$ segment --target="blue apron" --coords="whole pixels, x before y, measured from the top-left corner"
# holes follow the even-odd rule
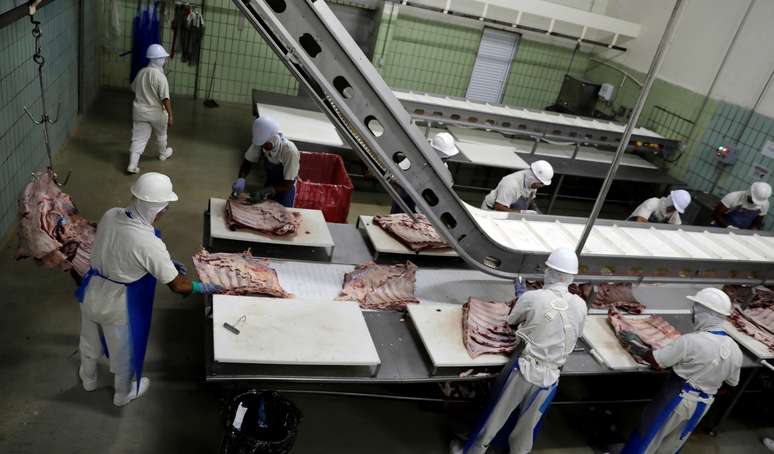
[[[665,386],[656,398],[644,411],[639,428],[633,431],[620,454],[639,454],[645,452],[661,429],[667,422],[674,411],[683,399],[682,392],[691,392],[704,399],[710,398],[711,396],[693,387],[683,378],[671,373]],[[683,429],[680,438],[684,441],[695,429],[708,408],[708,404],[704,402],[698,402],[695,410]],[[722,331],[712,331],[711,334],[722,336],[727,334]]]
[[[540,392],[545,390],[550,389],[550,394],[540,407],[541,418],[533,430],[533,441],[536,439],[542,426],[546,411],[555,397],[558,387],[558,381],[547,388],[538,388],[529,397],[526,404],[523,408],[520,406],[515,409],[509,418],[490,443],[490,447],[500,447],[508,450],[508,438],[518,422],[519,416],[528,410],[537,398]],[[485,427],[486,423],[500,398],[501,398],[508,380],[513,373],[519,373],[518,355],[515,355],[513,360],[509,364],[506,369],[508,372],[501,374],[496,383],[496,391],[473,432],[465,443],[463,453],[467,453],[472,447]]]
[[[749,229],[755,220],[760,214],[760,210],[751,210],[740,207],[738,207],[726,213],[726,217],[728,224],[741,229]]]
[[[94,268],[90,268],[84,276],[82,281],[75,293],[77,300],[82,304],[89,283],[93,276],[97,276],[117,284],[126,286],[128,320],[129,324],[131,348],[131,363],[134,371],[138,392],[141,379],[144,360],[147,348],[157,281],[150,273],[146,273],[143,277],[136,281],[128,283],[119,282],[109,279]],[[107,357],[109,354],[103,337],[100,338]],[[154,234],[160,238],[160,231],[156,229]],[[130,213],[126,212],[127,216],[132,217]]]
[[[284,172],[284,166],[281,164],[272,164],[267,159],[265,163],[266,175],[266,183],[265,187],[279,185],[285,181]],[[270,198],[286,207],[291,208],[294,206],[296,191],[295,180],[288,191],[274,194]]]

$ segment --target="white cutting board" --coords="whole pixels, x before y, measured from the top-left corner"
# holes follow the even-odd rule
[[[225,212],[226,200],[217,198],[210,198],[210,236],[214,238],[239,241],[313,247],[320,247],[329,248],[335,245],[322,212],[318,210],[295,208],[290,209],[302,214],[302,220],[296,234],[291,236],[274,236],[263,234],[247,229],[238,229],[233,231],[228,228],[225,219]]]
[[[602,362],[607,367],[614,370],[625,371],[645,369],[648,367],[638,363],[634,359],[623,347],[614,333],[612,327],[608,324],[608,315],[588,315],[584,327],[582,336],[592,350],[592,355]]]
[[[257,104],[258,110],[261,116],[268,116],[279,122],[280,130],[290,141],[311,142],[318,144],[339,147],[345,146],[335,127],[325,115],[321,112],[264,104]]]
[[[430,250],[415,252],[404,245],[377,225],[373,223],[373,216],[360,215],[359,219],[360,225],[365,231],[375,250],[380,253],[416,255],[446,257],[455,257],[459,255],[451,248],[439,250]]]
[[[483,367],[504,365],[510,358],[505,355],[482,355],[474,359],[471,358],[464,346],[462,328],[462,305],[458,304],[430,303],[424,303],[408,305],[408,311],[420,337],[435,367]]]
[[[774,359],[774,353],[764,344],[756,340],[750,336],[740,331],[730,322],[726,321],[724,324],[725,331],[743,347],[760,359]]]
[[[287,299],[214,295],[213,300],[213,337],[215,361],[227,363],[245,363],[281,365],[376,366],[381,363],[364,318],[357,304],[353,302],[306,299]],[[223,327],[224,321],[240,329],[240,334],[236,335]],[[236,323],[242,315],[247,316],[245,321]]]
[[[529,166],[522,158],[517,155],[515,147],[511,145],[505,146],[468,142],[458,142],[457,146],[460,150],[473,164],[517,170],[527,169]]]

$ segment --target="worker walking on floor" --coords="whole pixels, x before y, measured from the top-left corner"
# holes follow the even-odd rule
[[[253,201],[261,201],[267,199],[272,199],[287,207],[293,207],[296,194],[295,182],[298,176],[300,168],[300,154],[294,143],[286,138],[279,130],[279,124],[271,117],[259,117],[253,122],[252,143],[245,153],[239,172],[237,180],[232,184],[232,195],[236,197],[245,191],[246,179],[253,164],[263,160],[266,173],[265,187],[250,196]]]
[[[149,379],[141,376],[147,343],[157,280],[166,285],[174,292],[182,295],[214,293],[221,290],[218,286],[188,280],[184,277],[186,270],[182,264],[171,259],[166,247],[153,225],[165,211],[169,202],[177,201],[170,179],[163,174],[151,172],[141,175],[131,188],[132,200],[126,208],[112,208],[105,213],[99,222],[91,254],[91,267],[84,277],[75,295],[81,303],[80,365],[79,374],[84,389],[91,392],[97,388],[97,361],[104,352],[109,356],[111,372],[115,373],[114,382],[115,390],[113,402],[116,406],[123,406],[144,393],[149,387]]]
[[[126,171],[130,174],[135,174],[139,172],[139,161],[153,132],[156,137],[159,159],[163,161],[170,158],[173,154],[173,149],[167,146],[167,130],[173,126],[173,116],[169,90],[169,85],[163,69],[169,55],[160,44],[152,44],[147,48],[146,55],[149,60],[149,64],[138,72],[131,84],[131,88],[135,95],[133,103],[133,122],[129,164]]]
[[[748,190],[732,192],[723,197],[720,202],[715,208],[713,215],[714,223],[719,226],[724,227],[733,227],[741,229],[753,229],[758,230],[762,228],[764,220],[769,208],[769,199],[772,193],[772,188],[768,183],[762,182],[754,182]]]
[[[628,348],[634,355],[644,359],[655,369],[672,368],[672,372],[661,392],[645,410],[639,426],[630,436],[622,452],[626,454],[645,453],[673,454],[678,452],[709,409],[719,388],[725,382],[734,387],[738,384],[743,356],[736,342],[724,332],[724,323],[733,309],[728,295],[716,288],[706,288],[687,298],[693,302],[693,314],[694,332],[683,335],[664,347],[654,351],[634,343],[627,343]]]
[[[527,210],[538,211],[535,200],[537,190],[542,187],[550,185],[554,174],[551,164],[543,160],[539,160],[532,163],[529,169],[518,171],[503,177],[497,186],[484,199],[481,209],[500,211],[520,211]]]
[[[504,370],[493,403],[480,422],[479,427],[470,437],[463,450],[459,443],[452,442],[451,453],[484,454],[492,443],[502,437],[506,437],[512,454],[530,452],[542,420],[557,391],[560,370],[573,350],[585,322],[587,311],[586,303],[579,297],[568,292],[568,288],[578,271],[578,258],[570,248],[558,248],[552,252],[546,262],[543,289],[524,292],[517,300],[508,317],[508,323],[513,327],[520,342],[511,362]],[[514,427],[506,427],[513,416],[517,418]],[[517,296],[521,290],[517,282]]]
[[[672,190],[668,196],[658,198],[656,197],[650,198],[641,203],[627,219],[629,221],[644,223],[666,223],[680,226],[681,222],[680,214],[683,214],[691,202],[691,196],[686,190]]]
[[[439,132],[433,136],[430,142],[431,147],[437,154],[446,167],[446,172],[442,176],[449,187],[453,187],[453,179],[451,174],[448,170],[448,165],[445,161],[459,153],[454,137],[449,132]],[[398,186],[398,191],[402,199],[411,211],[415,211],[416,204],[401,187]],[[390,214],[402,213],[403,211],[397,202],[393,201]],[[401,169],[406,170],[410,164],[407,158],[397,164]]]

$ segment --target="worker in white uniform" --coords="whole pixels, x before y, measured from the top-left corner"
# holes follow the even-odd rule
[[[671,368],[673,372],[661,392],[645,410],[639,426],[630,436],[622,452],[627,454],[644,453],[674,454],[678,452],[709,409],[719,388],[724,382],[732,386],[738,385],[743,356],[735,341],[724,332],[724,323],[733,309],[728,295],[716,288],[706,288],[687,298],[693,302],[693,314],[694,332],[683,335],[664,347],[654,351],[647,348],[640,342],[628,345],[629,352],[646,360],[654,369]]]
[[[172,260],[166,246],[153,226],[170,202],[178,200],[169,178],[159,173],[142,174],[130,189],[133,197],[127,208],[112,208],[105,213],[99,222],[91,254],[91,266],[75,295],[81,303],[80,365],[79,374],[84,389],[91,392],[97,388],[97,363],[104,351],[109,357],[115,388],[113,403],[117,406],[126,405],[147,391],[151,381],[141,375],[149,331],[156,281],[166,284],[173,292],[183,295],[216,293],[221,287],[189,280],[184,277],[186,270],[183,265]]]
[[[500,432],[508,437],[511,454],[530,452],[544,414],[557,392],[560,370],[573,350],[577,340],[583,330],[587,312],[586,303],[579,297],[568,292],[568,288],[578,271],[578,260],[573,250],[566,248],[558,248],[552,252],[546,262],[543,289],[524,292],[515,303],[508,317],[508,323],[513,327],[520,342],[510,364],[504,369],[500,387],[490,408],[483,416],[478,428],[470,437],[463,450],[458,442],[452,442],[451,453],[484,454]],[[514,428],[504,427],[515,411],[518,417]]]
[[[630,221],[644,223],[666,223],[680,226],[681,222],[680,214],[683,214],[691,202],[691,196],[686,190],[672,190],[668,196],[659,198],[655,197],[647,199],[637,207],[627,220]]]
[[[542,187],[550,185],[554,174],[551,164],[543,160],[539,160],[532,163],[529,169],[518,171],[503,177],[497,186],[484,199],[481,209],[500,211],[523,211],[527,210],[538,211],[535,203],[536,191]]]
[[[289,140],[280,132],[278,123],[272,117],[259,117],[253,122],[252,143],[245,153],[243,161],[240,167],[237,180],[232,184],[232,195],[236,197],[245,191],[246,179],[252,166],[263,159],[266,172],[265,187],[250,196],[253,201],[261,201],[267,199],[272,199],[287,207],[293,207],[296,194],[295,182],[298,176],[300,168],[300,154],[293,142]]]
[[[173,149],[167,146],[167,130],[173,126],[173,116],[169,90],[169,85],[163,69],[169,55],[160,44],[152,44],[147,48],[146,55],[149,60],[149,64],[138,72],[131,84],[131,88],[134,93],[133,110],[133,122],[129,164],[127,168],[127,173],[134,174],[139,173],[139,161],[153,132],[156,137],[159,159],[163,161],[170,158],[173,154]]]
[[[449,187],[453,187],[453,179],[451,173],[448,169],[448,165],[446,161],[459,153],[454,137],[449,132],[439,132],[433,136],[430,142],[431,147],[437,154],[445,166],[445,171],[442,177]],[[411,211],[415,211],[416,204],[400,186],[398,186],[398,191],[402,199]],[[403,213],[403,209],[394,200],[389,214]],[[397,165],[403,170],[407,169],[410,164],[409,159],[404,159]]]
[[[733,227],[741,229],[751,229],[758,230],[762,228],[764,220],[769,208],[769,199],[772,193],[772,188],[768,183],[762,182],[754,182],[748,190],[732,192],[723,197],[713,212],[714,223],[722,227]]]

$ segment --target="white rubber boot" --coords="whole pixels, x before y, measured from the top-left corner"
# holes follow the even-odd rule
[[[774,452],[774,439],[767,437],[761,438],[761,442],[769,451]]]
[[[140,170],[138,165],[140,159],[141,153],[130,153],[130,160],[128,166],[126,170],[128,174],[137,174]]]
[[[450,445],[449,450],[450,454],[462,454],[463,452],[463,443],[459,440],[455,439],[450,442]]]
[[[132,381],[130,387],[130,391],[127,393],[115,392],[113,401],[114,405],[121,407],[142,396],[149,388],[150,384],[150,380],[143,376],[140,381],[139,390],[138,389],[136,381]]]
[[[159,158],[159,160],[164,161],[171,158],[173,154],[173,150],[171,147],[167,147],[164,152],[160,153]]]
[[[79,376],[81,380],[83,388],[85,391],[89,392],[93,391],[97,389],[98,385],[96,374],[91,377],[87,376],[87,375],[82,364],[79,369]]]

